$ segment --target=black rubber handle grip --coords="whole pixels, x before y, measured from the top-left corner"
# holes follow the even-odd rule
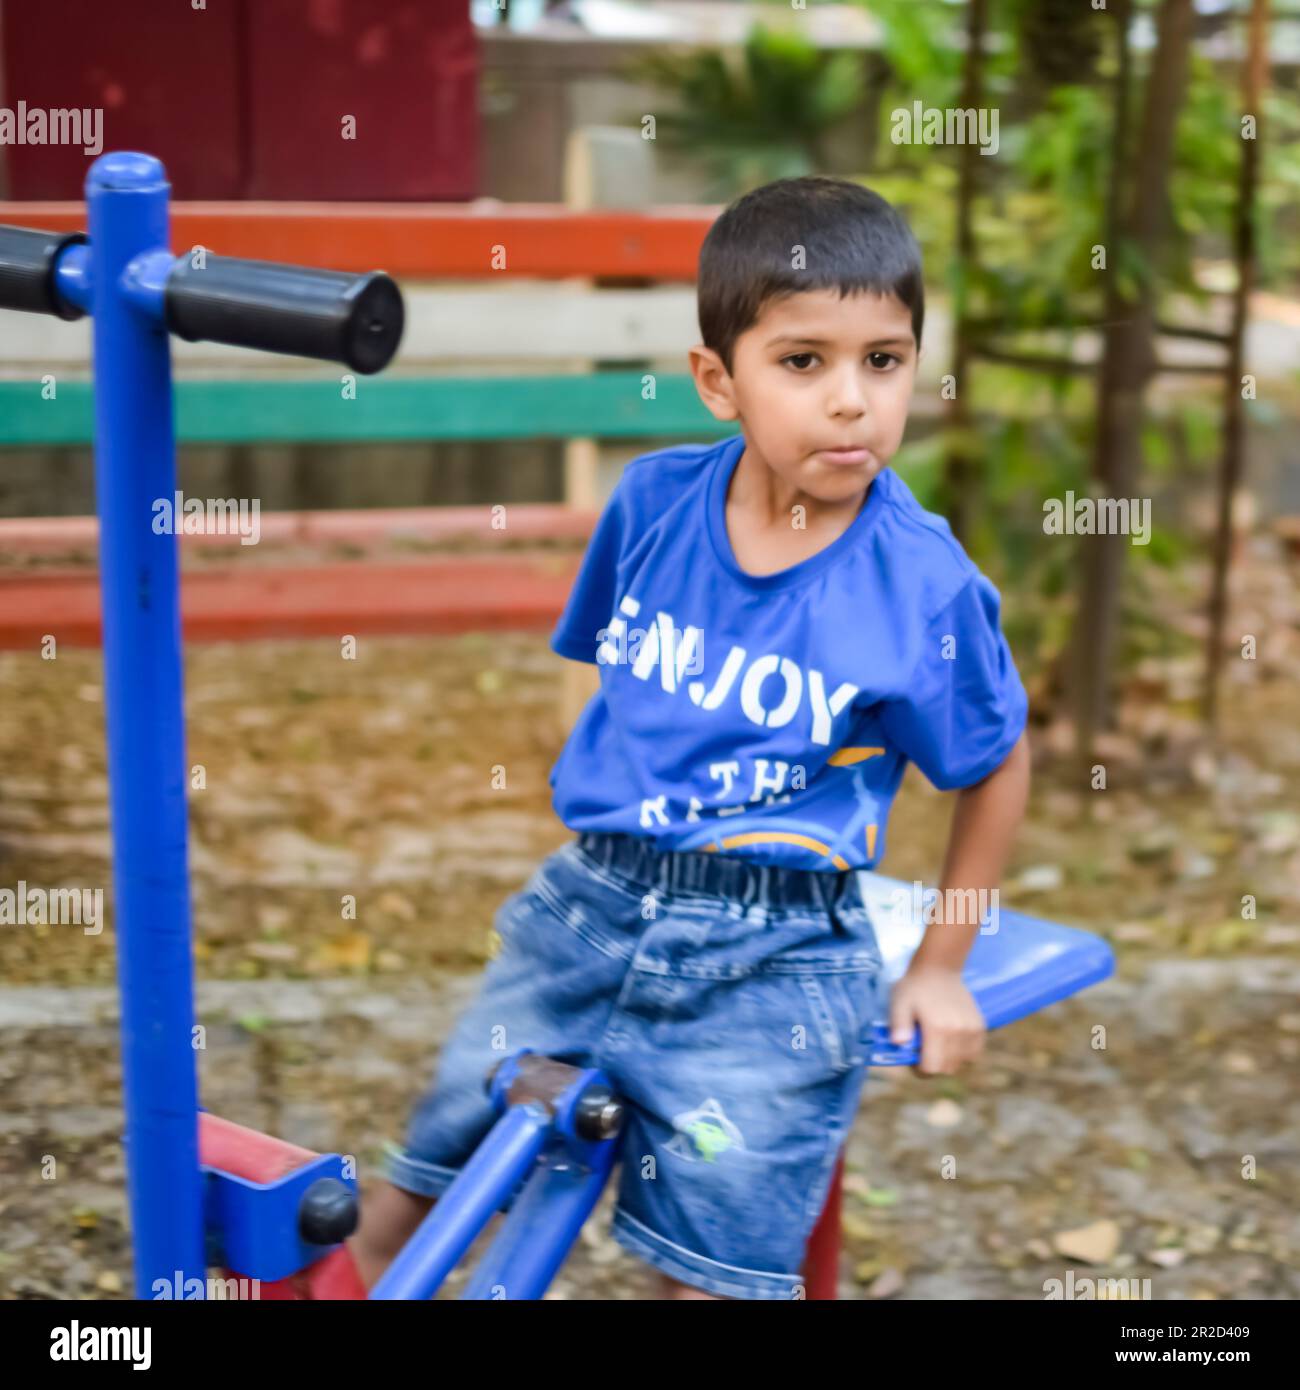
[[[87,236],[81,232],[55,232],[5,226],[0,226],[0,308],[50,314],[71,321],[84,316],[84,311],[58,296],[55,283],[55,268],[59,254],[67,245],[87,242]]]
[[[378,271],[360,275],[207,254],[199,269],[188,256],[179,257],[168,276],[164,291],[168,329],[188,341],[210,341],[344,363],[357,372],[370,375],[386,366],[398,348],[404,325],[404,307],[399,289],[390,277]]]

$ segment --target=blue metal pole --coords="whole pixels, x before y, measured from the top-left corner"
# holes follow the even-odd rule
[[[518,1104],[507,1109],[368,1294],[370,1300],[426,1301],[432,1297],[505,1199],[514,1196],[552,1133],[552,1119],[542,1106]]]
[[[168,185],[161,162],[141,153],[113,152],[96,159],[86,179],[93,298],[96,452],[105,693],[126,1128],[126,1154],[137,1298],[155,1297],[154,1280],[206,1280],[201,1179],[198,1162],[197,1065],[193,1041],[193,969],[189,898],[182,664],[176,534],[154,531],[154,500],[174,498],[176,479],[168,332],[161,316],[161,298],[142,295],[127,268],[145,253],[168,247]]]
[[[600,1197],[616,1157],[616,1138],[593,1147],[591,1168],[579,1163],[561,1146],[538,1162],[522,1192],[518,1195],[489,1249],[485,1252],[461,1294],[462,1300],[494,1300],[523,1301],[540,1299],[563,1264]]]

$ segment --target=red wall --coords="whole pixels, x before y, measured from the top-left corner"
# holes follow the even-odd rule
[[[101,107],[103,149],[139,149],[159,156],[168,169],[175,197],[184,199],[469,200],[478,193],[477,42],[465,0],[208,0],[200,11],[187,0],[62,0],[49,4],[10,0],[0,8],[0,45],[4,82],[0,103],[16,113],[20,100],[30,108]],[[10,198],[79,199],[90,157],[80,146],[0,145]],[[342,139],[343,117],[355,117],[355,140]]]

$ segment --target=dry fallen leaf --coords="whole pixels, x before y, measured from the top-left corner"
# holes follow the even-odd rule
[[[322,959],[334,966],[345,969],[364,969],[369,962],[372,946],[370,938],[363,932],[352,932],[324,944],[319,953]]]
[[[932,1127],[945,1129],[954,1127],[962,1121],[963,1112],[960,1106],[950,1099],[944,1098],[935,1102],[926,1112],[926,1122]]]
[[[1060,1254],[1092,1264],[1108,1264],[1119,1250],[1121,1235],[1120,1227],[1114,1220],[1104,1219],[1087,1226],[1055,1234],[1052,1239],[1054,1248]]]
[[[277,942],[263,941],[251,943],[245,948],[246,954],[254,959],[276,963],[290,963],[298,958],[298,947],[288,942]]]
[[[874,1299],[882,1299],[894,1296],[904,1288],[904,1278],[902,1272],[893,1266],[883,1269],[870,1285],[867,1290],[867,1297]]]
[[[394,890],[387,890],[378,897],[375,904],[378,910],[405,921],[412,921],[416,919],[417,915],[416,909],[409,899],[402,894]]]

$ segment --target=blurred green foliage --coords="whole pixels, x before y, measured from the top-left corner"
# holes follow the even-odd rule
[[[780,178],[818,172],[822,162],[821,143],[826,134],[864,103],[865,85],[861,62],[855,53],[819,51],[795,30],[770,28],[757,24],[738,55],[721,50],[699,50],[688,55],[651,53],[628,68],[628,76],[674,93],[677,109],[656,116],[656,136],[668,149],[690,153],[707,177],[706,199],[726,202],[743,190]]]
[[[1112,19],[1075,0],[988,0],[982,104],[999,112],[999,152],[979,159],[977,196],[971,211],[978,265],[964,265],[956,255],[958,150],[890,141],[891,112],[919,101],[927,108],[961,106],[967,6],[952,0],[860,0],[881,28],[884,90],[871,90],[879,60],[865,54],[820,52],[799,32],[798,13],[781,4],[783,27],[756,25],[739,57],[713,51],[653,59],[637,72],[673,96],[677,114],[658,117],[659,138],[707,165],[718,202],[779,176],[821,171],[859,178],[904,210],[924,250],[930,285],[945,284],[951,304],[984,325],[1002,348],[1062,357],[1104,314],[1107,271],[1133,286],[1140,275],[1157,274],[1162,318],[1184,320],[1213,297],[1195,275],[1196,261],[1230,258],[1242,135],[1237,73],[1193,50],[1171,171],[1168,228],[1158,267],[1146,266],[1130,245],[1106,246],[1107,270],[1095,267],[1096,248],[1104,245],[1115,114],[1116,45]],[[970,405],[981,507],[968,548],[996,580],[1015,587],[1016,622],[1028,625],[1022,650],[1050,661],[1064,643],[1073,586],[1074,545],[1041,545],[1044,499],[1087,493],[1095,395],[1090,377],[1045,374],[976,360]],[[1300,246],[1294,232],[1300,193],[1300,108],[1292,96],[1272,88],[1263,108],[1258,283],[1280,288],[1300,277]],[[1220,447],[1216,385],[1204,400],[1153,413],[1144,436],[1144,493],[1171,492],[1186,478],[1206,479]],[[1142,609],[1145,567],[1169,568],[1187,552],[1187,535],[1164,528],[1135,548],[1125,654],[1179,641]],[[894,461],[926,505],[944,512],[943,461],[954,440],[950,426],[908,441]],[[822,154],[836,124],[875,120],[869,168],[828,168]],[[1141,126],[1148,48],[1132,46],[1128,163]],[[1136,14],[1149,22],[1157,0],[1136,0]]]

